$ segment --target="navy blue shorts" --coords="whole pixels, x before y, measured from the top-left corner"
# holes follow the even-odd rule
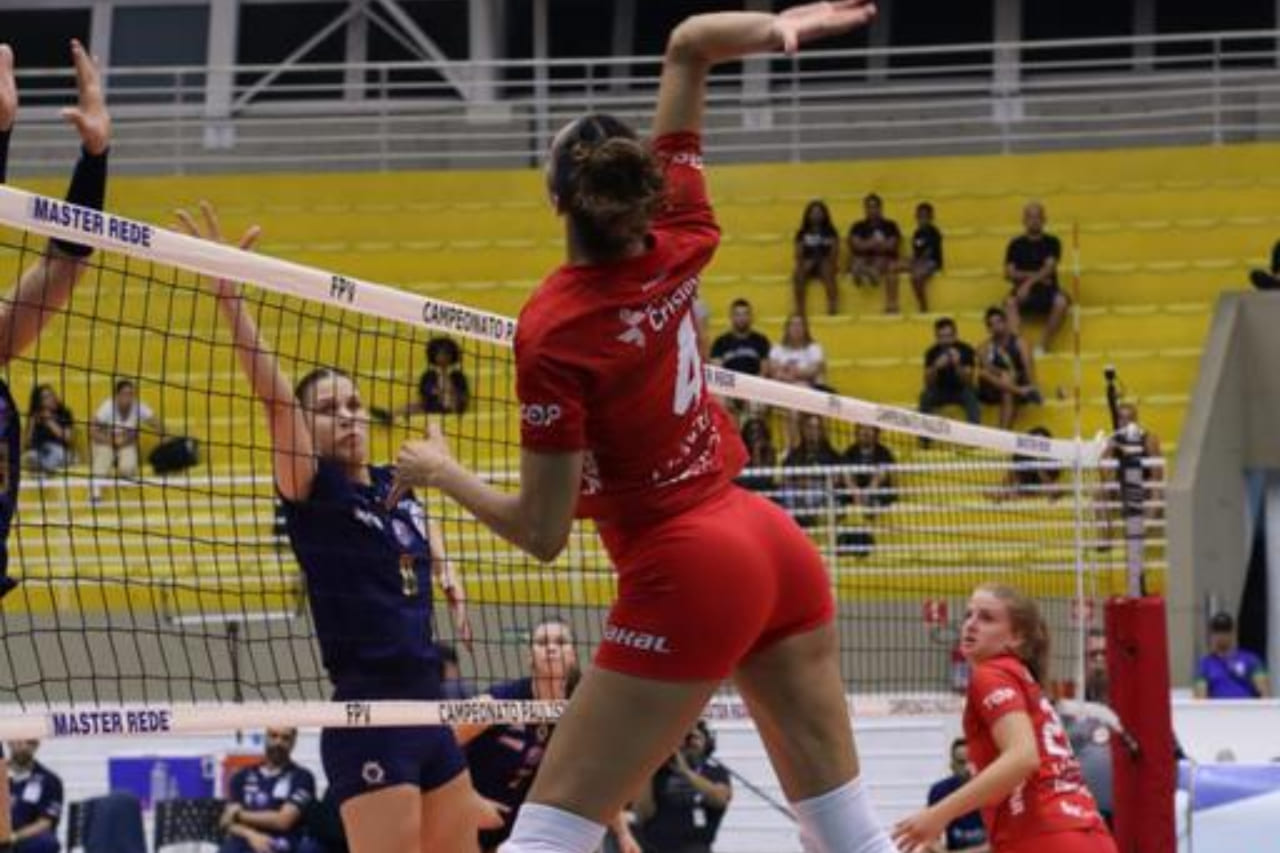
[[[331,791],[338,805],[354,797],[402,784],[414,785],[425,792],[441,787],[466,769],[466,760],[452,729],[447,727],[376,727],[324,729],[321,735],[321,758]],[[401,685],[389,690],[385,684],[340,685],[333,696],[336,701],[363,699],[436,699],[440,697],[439,684],[417,685],[405,690]]]

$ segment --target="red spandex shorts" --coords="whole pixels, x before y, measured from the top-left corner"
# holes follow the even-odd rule
[[[817,550],[796,523],[778,506],[751,492],[732,485],[698,507],[643,528],[623,530],[615,526],[601,526],[601,536],[618,573],[618,597],[611,610],[595,663],[607,670],[661,680],[710,680],[727,678],[742,659],[776,641],[824,625],[834,617],[834,606],[828,576]]]
[[[1005,845],[996,845],[993,849],[995,853],[1118,853],[1118,849],[1110,834],[1101,828],[1096,830],[1068,831],[1038,835]]]

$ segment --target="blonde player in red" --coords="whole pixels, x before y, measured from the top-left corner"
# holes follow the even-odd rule
[[[978,587],[970,598],[961,633],[961,650],[972,667],[963,722],[975,775],[953,794],[897,824],[893,836],[902,851],[931,851],[949,822],[980,807],[993,853],[1116,853],[1117,849],[1085,784],[1061,722],[1041,688],[1048,664],[1049,630],[1034,601],[1011,587],[991,584]]]
[[[794,521],[772,503],[731,484],[746,457],[732,424],[704,387],[694,310],[701,272],[717,248],[719,232],[705,189],[700,138],[708,70],[715,64],[851,30],[870,21],[876,8],[865,0],[803,5],[778,15],[740,12],[693,16],[673,30],[665,57],[651,142],[646,145],[624,123],[605,115],[586,115],[559,132],[552,146],[547,178],[553,205],[566,224],[567,262],[544,280],[522,312],[514,349],[523,438],[519,491],[497,491],[453,460],[441,436],[405,445],[398,458],[400,485],[439,487],[499,534],[541,560],[551,561],[565,548],[574,515],[593,518],[618,573],[618,591],[599,650],[557,732],[506,846],[506,853],[587,853],[597,848],[607,822],[671,754],[723,679],[731,676],[751,709],[810,852],[891,853],[893,846],[876,820],[860,780],[840,670],[829,580],[819,555]]]

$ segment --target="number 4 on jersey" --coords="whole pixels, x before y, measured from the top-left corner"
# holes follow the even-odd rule
[[[678,330],[678,365],[673,405],[674,414],[681,416],[685,415],[696,401],[700,399],[704,380],[698,345],[697,333],[691,311],[685,313]]]

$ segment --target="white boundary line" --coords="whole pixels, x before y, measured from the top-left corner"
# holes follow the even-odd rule
[[[9,187],[0,187],[0,223],[28,232],[80,242],[168,266],[185,268],[209,276],[247,282],[263,289],[353,311],[504,346],[513,344],[516,320],[499,315],[204,240],[107,212],[100,212]],[[1003,453],[1095,465],[1106,446],[1101,437],[1090,442],[1046,439],[987,428],[765,379],[707,365],[705,378],[711,391],[727,396],[771,404],[850,422],[868,423],[921,437],[937,439]]]

